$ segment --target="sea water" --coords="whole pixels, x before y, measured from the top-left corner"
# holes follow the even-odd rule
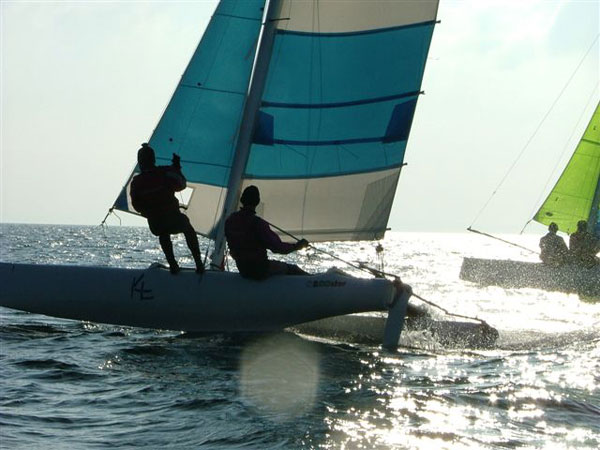
[[[508,289],[478,286],[458,279],[463,255],[535,260],[537,256],[473,234],[427,234],[391,232],[382,242],[384,253],[376,253],[375,243],[336,243],[315,245],[346,261],[385,265],[385,270],[402,276],[418,295],[454,313],[479,317],[498,329],[500,336],[494,348],[484,350],[439,344],[424,330],[403,334],[400,349],[390,353],[377,346],[285,333],[243,337],[220,334],[193,336],[171,331],[141,329],[58,319],[0,308],[0,447],[10,449],[62,448],[285,449],[498,448],[598,448],[600,444],[600,303],[581,300],[578,296],[531,289]],[[12,225],[0,225],[0,260],[4,262],[93,265],[141,268],[164,260],[157,241],[145,228]],[[287,258],[316,273],[333,266],[363,276],[325,253],[307,250]],[[183,265],[193,265],[182,236],[175,237],[175,250]],[[537,237],[523,236],[513,238],[535,250]],[[450,318],[440,312],[439,319]]]

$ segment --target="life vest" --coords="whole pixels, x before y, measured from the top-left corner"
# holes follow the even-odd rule
[[[184,189],[186,185],[186,181],[180,171],[171,166],[159,166],[149,170],[144,171],[134,177],[131,183],[130,192],[133,208],[143,216],[147,218],[178,210],[179,206],[179,202],[173,193]]]
[[[267,260],[267,252],[264,244],[260,239],[258,229],[260,219],[250,210],[242,208],[241,210],[230,215],[225,224],[225,233],[231,256],[236,260],[263,262]]]

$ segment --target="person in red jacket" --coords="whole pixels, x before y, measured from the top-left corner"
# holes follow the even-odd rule
[[[244,191],[240,199],[242,205],[241,209],[228,217],[225,224],[225,233],[230,252],[235,261],[241,275],[246,278],[261,280],[273,275],[309,275],[297,266],[280,261],[267,259],[267,249],[279,254],[287,254],[306,247],[310,244],[304,239],[293,244],[282,242],[276,233],[271,230],[268,223],[256,215],[255,208],[260,202],[260,194],[258,188],[254,186],[248,186]]]
[[[154,150],[145,142],[137,153],[138,163],[141,173],[135,176],[131,182],[130,191],[133,208],[147,219],[150,230],[154,235],[159,237],[159,242],[168,262],[172,274],[178,273],[180,269],[174,255],[170,234],[183,233],[196,265],[196,270],[199,274],[204,272],[204,266],[202,262],[197,235],[187,216],[181,213],[179,209],[179,202],[174,194],[186,188],[186,180],[181,171],[180,157],[173,153],[172,166],[156,166]]]

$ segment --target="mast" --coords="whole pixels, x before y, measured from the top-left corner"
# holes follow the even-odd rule
[[[596,188],[591,207],[587,222],[587,229],[591,234],[595,235],[596,231],[596,226],[598,219],[598,211],[600,200],[600,174],[599,172]]]
[[[267,0],[268,4],[263,31],[259,39],[259,45],[254,69],[242,116],[239,134],[233,158],[224,206],[217,224],[217,231],[215,239],[215,249],[211,257],[211,265],[220,268],[223,262],[225,246],[224,223],[226,218],[236,209],[239,199],[241,183],[247,163],[259,107],[260,107],[269,66],[275,33],[277,15],[279,14],[280,0]]]
[[[595,192],[593,198],[588,218],[587,219],[587,231],[594,235],[595,235],[597,231],[598,213],[598,209],[600,205],[600,169],[597,175],[598,175]],[[598,110],[600,106],[600,102],[599,102],[590,120],[590,126],[594,118]],[[594,131],[598,125],[597,122],[593,127]],[[599,145],[600,143],[595,142],[596,145]]]

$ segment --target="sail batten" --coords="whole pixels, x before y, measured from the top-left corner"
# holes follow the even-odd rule
[[[309,180],[315,178],[328,178],[333,180],[337,177],[344,177],[350,175],[370,174],[379,172],[379,170],[374,170],[371,169],[367,170],[356,170],[344,172],[339,170],[335,175],[331,175],[324,173],[314,173],[302,177],[296,176],[294,177],[283,174],[276,176],[263,176],[246,174],[245,179],[248,183],[254,180],[284,180],[288,179],[303,180]],[[404,163],[399,163],[390,166],[386,164],[384,169],[380,169],[383,171],[387,171],[390,169],[395,169],[400,168],[406,164]]]
[[[229,90],[218,89],[214,88],[208,88],[204,86],[200,85],[181,84],[180,86],[181,88],[185,88],[203,91],[208,91],[212,92],[228,94],[232,94],[241,96],[245,96],[245,92]]]
[[[320,38],[334,37],[351,36],[380,33],[384,33],[389,31],[435,25],[436,21],[432,20],[423,22],[409,24],[371,29],[367,30],[351,31],[326,32],[306,31],[297,31],[285,29],[279,29],[277,34],[284,34],[310,36],[316,36]]]
[[[386,136],[377,136],[375,137],[354,138],[346,139],[338,139],[321,141],[315,140],[297,141],[293,140],[279,139],[272,139],[271,143],[275,144],[303,146],[333,146],[349,144],[371,143],[380,142],[386,142]]]
[[[373,103],[377,103],[409,97],[415,97],[423,93],[422,91],[418,92],[414,91],[412,92],[400,93],[383,97],[354,100],[342,103],[303,103],[305,104],[297,103],[279,103],[266,101],[262,103],[262,107],[283,108],[312,109],[338,108],[350,106],[354,106]]]

